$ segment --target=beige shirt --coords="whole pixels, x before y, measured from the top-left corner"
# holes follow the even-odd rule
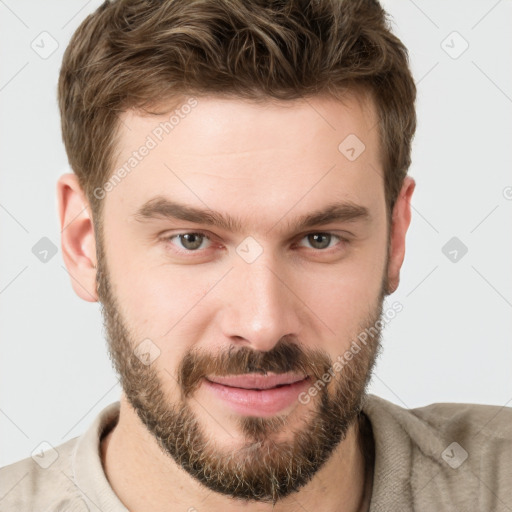
[[[414,409],[407,409],[370,394],[363,410],[371,422],[375,444],[375,467],[370,512],[438,511],[463,512],[512,512],[512,408],[487,405],[440,403]],[[100,440],[118,420],[119,402],[115,402],[102,410],[84,434],[45,452],[25,459],[0,469],[0,512],[119,512],[127,510],[111,488],[102,467],[100,455]]]

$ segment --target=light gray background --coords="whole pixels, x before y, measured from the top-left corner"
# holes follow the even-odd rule
[[[403,310],[384,330],[384,351],[378,363],[370,391],[407,408],[438,402],[471,402],[512,406],[511,360],[512,260],[511,214],[512,210],[512,41],[510,34],[512,2],[491,0],[387,0],[382,3],[392,16],[394,30],[410,50],[411,64],[418,87],[418,126],[410,172],[418,184],[412,201],[413,213],[400,287],[385,303],[402,302]],[[56,179],[69,169],[61,138],[56,89],[62,54],[76,26],[101,3],[83,0],[57,1],[0,0],[0,166],[0,317],[1,339],[0,376],[0,466],[30,455],[43,440],[55,446],[82,433],[101,409],[119,398],[120,389],[107,356],[99,305],[81,301],[74,293],[62,259],[56,197]],[[43,237],[48,237],[59,251],[44,264],[32,252],[33,246]],[[468,253],[454,263],[441,250],[454,235],[468,247]],[[38,53],[51,51],[52,37],[59,45],[54,53],[42,59]]]

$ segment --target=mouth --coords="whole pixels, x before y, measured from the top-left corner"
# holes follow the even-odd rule
[[[209,382],[229,387],[250,390],[266,390],[295,384],[303,381],[307,379],[308,375],[301,375],[288,373],[286,374],[270,374],[264,375],[250,374],[230,376],[213,376],[205,377]]]
[[[306,390],[310,380],[309,376],[294,374],[272,374],[262,375],[249,374],[234,376],[209,376],[204,378],[205,388],[214,400],[218,400],[232,411],[245,416],[268,417],[289,410],[297,405],[299,395]]]

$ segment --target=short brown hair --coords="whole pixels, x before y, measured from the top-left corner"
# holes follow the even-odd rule
[[[74,34],[64,54],[58,87],[63,139],[70,163],[91,205],[93,216],[100,218],[102,201],[93,192],[106,182],[113,171],[119,114],[130,109],[139,109],[186,96],[216,95],[236,97],[251,100],[290,100],[323,94],[336,96],[342,91],[365,91],[370,93],[376,107],[384,176],[386,204],[389,218],[410,164],[411,143],[416,127],[415,101],[416,87],[409,68],[407,49],[390,30],[386,13],[376,0],[112,0],[105,2],[83,21]]]

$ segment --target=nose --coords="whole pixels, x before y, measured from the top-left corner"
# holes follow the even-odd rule
[[[231,344],[248,346],[259,351],[269,351],[278,343],[283,336],[299,337],[300,317],[302,309],[300,300],[293,292],[293,286],[290,282],[290,274],[268,259],[261,256],[257,261],[250,264],[243,261],[236,264],[229,277],[229,285],[222,289],[226,292],[225,301],[230,306],[223,308],[222,321],[222,332]]]

